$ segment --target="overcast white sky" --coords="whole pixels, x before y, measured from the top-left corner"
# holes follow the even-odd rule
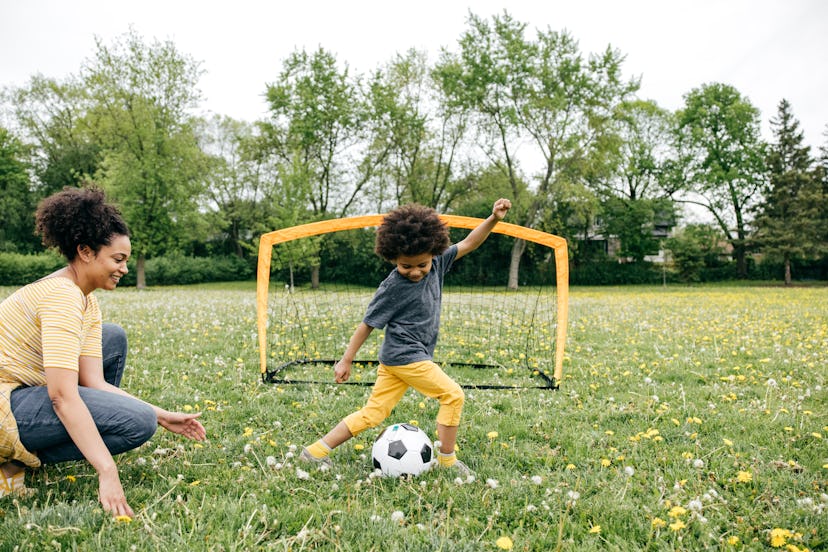
[[[828,0],[479,0],[360,1],[146,0],[131,2],[112,0],[0,0],[0,87],[23,85],[35,73],[59,79],[78,72],[84,59],[93,55],[95,35],[107,41],[128,31],[131,25],[146,41],[171,39],[180,51],[199,61],[206,72],[200,82],[205,110],[251,121],[264,117],[266,109],[262,96],[267,82],[274,82],[286,57],[296,49],[314,50],[321,46],[358,72],[370,71],[411,47],[428,51],[434,62],[441,46],[454,50],[470,11],[487,18],[506,9],[516,20],[528,23],[530,29],[569,30],[578,41],[584,54],[601,51],[610,45],[625,54],[624,75],[642,77],[640,96],[671,110],[681,107],[683,94],[709,81],[733,85],[762,112],[763,134],[769,139],[768,123],[783,96],[789,100],[811,146],[824,145],[828,113]]]

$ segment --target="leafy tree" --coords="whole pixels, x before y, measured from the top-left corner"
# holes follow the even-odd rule
[[[0,127],[0,221],[0,251],[17,252],[31,252],[37,249],[38,243],[34,234],[34,219],[32,215],[37,200],[30,187],[28,156],[28,148],[6,128]]]
[[[458,169],[458,156],[466,130],[465,111],[449,105],[439,93],[430,71],[425,53],[411,50],[402,55],[398,55],[386,66],[376,71],[367,85],[367,113],[366,124],[370,130],[367,158],[375,162],[364,166],[374,171],[371,193],[378,205],[378,212],[410,201],[431,206],[444,211],[469,192],[465,179],[456,177]]]
[[[348,168],[359,164],[353,156],[361,136],[361,123],[364,119],[357,83],[351,79],[348,68],[339,69],[334,55],[320,48],[312,54],[302,51],[294,51],[285,61],[278,82],[268,86],[267,97],[270,107],[270,118],[262,125],[273,153],[281,166],[280,175],[306,188],[300,207],[319,219],[332,215],[339,216],[346,213],[359,194],[364,181],[355,184],[349,179]]]
[[[481,130],[480,143],[487,158],[505,174],[511,184],[513,201],[526,204],[520,223],[532,227],[549,218],[547,211],[570,199],[561,194],[573,188],[572,184],[585,184],[605,176],[613,168],[606,162],[614,157],[607,154],[619,146],[612,122],[619,105],[639,86],[637,82],[623,82],[620,76],[621,54],[609,48],[601,54],[584,60],[574,39],[567,32],[538,31],[536,42],[525,38],[526,24],[517,22],[506,12],[501,16],[493,16],[491,24],[473,14],[469,15],[469,28],[461,37],[459,55],[443,53],[437,71],[444,94],[456,103],[476,112],[476,122]],[[534,193],[527,197],[521,188],[521,170],[517,155],[518,148],[526,141],[534,146],[533,152],[542,159]],[[510,265],[509,288],[517,288],[519,265],[525,243],[516,241]]]
[[[82,83],[72,76],[61,82],[35,74],[27,85],[11,92],[11,99],[16,119],[26,134],[27,139],[33,144],[33,168],[36,179],[33,184],[39,196],[44,197],[62,189],[66,186],[76,186],[96,173],[102,160],[101,146],[90,134],[86,119],[88,99]]]
[[[199,148],[193,129],[193,119],[189,112],[200,98],[196,86],[200,71],[197,63],[187,56],[179,53],[172,42],[146,44],[132,29],[109,46],[97,39],[95,56],[83,67],[82,78],[90,98],[89,124],[95,138],[103,149],[104,159],[97,176],[121,207],[133,234],[133,253],[136,258],[137,287],[145,287],[144,263],[147,257],[176,249],[204,232],[198,202],[203,191],[205,159]]]
[[[647,255],[658,253],[660,238],[655,232],[657,224],[666,222],[666,226],[672,226],[672,221],[675,217],[672,208],[672,202],[668,199],[641,199],[633,200],[617,197],[610,197],[603,204],[602,216],[604,220],[602,227],[605,235],[617,237],[620,242],[619,256],[631,259],[635,262],[642,262]]]
[[[686,198],[681,201],[699,205],[712,215],[732,246],[739,276],[744,278],[747,274],[746,254],[749,225],[747,217],[753,204],[758,201],[765,177],[765,144],[760,140],[759,111],[733,87],[725,84],[715,83],[701,86],[685,95],[685,107],[678,112],[677,148],[688,155],[682,163],[689,190],[699,198]]]
[[[784,279],[786,286],[791,284],[791,260],[813,258],[828,252],[828,245],[825,241],[825,213],[828,207],[821,182],[808,146],[803,144],[804,136],[794,116],[789,102],[783,99],[779,104],[776,117],[770,120],[775,140],[770,146],[768,156],[770,178],[764,195],[766,200],[758,207],[760,213],[755,222],[757,229],[755,237],[762,252],[770,258],[781,259],[784,265]]]
[[[704,224],[692,224],[678,230],[675,234],[665,240],[665,248],[670,252],[674,267],[680,279],[687,282],[701,282],[703,269],[722,265],[721,257],[726,254],[723,245],[725,238],[720,229],[715,226]]]

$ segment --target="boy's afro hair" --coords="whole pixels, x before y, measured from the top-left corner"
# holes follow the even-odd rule
[[[441,254],[450,246],[450,240],[448,228],[434,209],[417,204],[407,204],[387,213],[377,231],[375,246],[375,252],[385,259],[392,262],[401,256],[415,256],[427,253],[437,256]]]

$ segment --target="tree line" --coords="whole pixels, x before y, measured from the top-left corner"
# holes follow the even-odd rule
[[[143,285],[146,259],[170,254],[203,255],[227,254],[254,259],[260,233],[312,221],[384,211],[411,200],[457,215],[484,216],[495,197],[509,196],[514,204],[509,221],[567,237],[574,271],[607,258],[605,243],[611,237],[619,243],[616,259],[637,264],[666,246],[676,269],[690,278],[701,262],[731,254],[740,277],[748,276],[750,259],[757,255],[783,263],[790,284],[792,262],[827,258],[828,238],[828,140],[816,153],[806,144],[791,105],[783,98],[770,121],[774,139],[767,143],[760,136],[761,113],[736,88],[724,83],[704,83],[684,94],[684,105],[674,113],[637,96],[640,81],[623,77],[624,54],[614,49],[584,55],[572,34],[547,28],[533,30],[505,12],[486,18],[470,13],[455,50],[443,49],[432,63],[425,52],[409,49],[368,73],[357,74],[326,49],[292,51],[263,88],[269,112],[255,123],[199,114],[201,64],[168,41],[147,41],[132,29],[108,44],[97,38],[94,52],[75,74],[58,79],[35,74],[25,86],[3,90],[4,121],[0,129],[0,251],[27,253],[43,250],[34,236],[32,214],[39,199],[66,186],[95,182],[120,205],[132,231],[139,287]],[[526,245],[518,240],[510,250],[509,285],[516,288]],[[681,226],[681,212],[687,204],[704,211],[713,223]],[[318,246],[308,244],[308,269],[318,272]],[[654,231],[661,226],[673,230],[668,240]]]

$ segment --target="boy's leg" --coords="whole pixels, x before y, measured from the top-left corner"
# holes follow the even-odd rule
[[[16,388],[11,394],[11,408],[17,422],[21,442],[29,450],[36,453],[43,463],[57,463],[84,458],[55,413],[46,386]],[[150,406],[135,399],[101,390],[79,387],[79,393],[90,412],[105,444],[113,455],[133,449],[147,441],[154,433],[157,427],[156,415]]]
[[[374,427],[387,418],[393,408],[399,401],[409,386],[381,364],[378,368],[377,380],[374,385],[371,395],[363,408],[349,415],[338,424],[321,439],[304,449],[300,458],[317,462],[325,459],[332,450],[352,437],[371,427]]]
[[[397,371],[400,375],[409,385],[428,397],[435,398],[440,402],[440,409],[437,416],[437,429],[440,446],[437,456],[438,463],[445,467],[455,467],[467,475],[471,473],[465,465],[457,460],[455,452],[457,433],[465,397],[463,389],[436,364],[430,361],[425,361],[405,367],[405,371]]]

